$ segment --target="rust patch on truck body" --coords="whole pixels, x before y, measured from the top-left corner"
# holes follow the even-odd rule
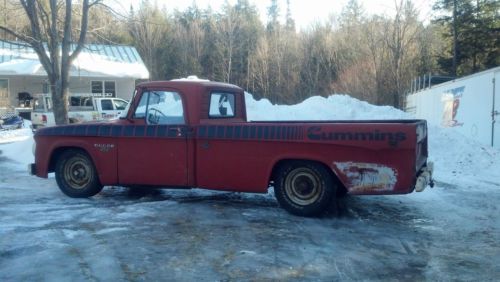
[[[393,191],[397,181],[397,171],[390,167],[375,163],[344,162],[334,162],[334,165],[346,180],[346,187],[349,192],[355,194],[359,193],[389,191]]]

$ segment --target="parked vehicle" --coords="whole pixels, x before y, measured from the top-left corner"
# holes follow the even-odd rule
[[[197,187],[218,190],[259,193],[265,193],[273,186],[277,200],[286,210],[296,215],[313,216],[323,213],[336,196],[345,193],[360,195],[404,194],[422,190],[432,182],[432,164],[427,162],[427,128],[425,120],[336,121],[248,122],[246,117],[244,91],[235,85],[203,81],[145,82],[137,86],[128,111],[117,121],[59,126],[41,129],[35,133],[35,163],[30,166],[31,173],[44,178],[54,171],[59,188],[69,197],[89,197],[99,193],[104,185],[163,187]]]
[[[23,127],[24,125],[24,119],[17,115],[10,115],[12,116],[7,116],[0,118],[0,130],[5,130],[18,129]]]
[[[117,118],[128,105],[127,101],[119,98],[98,94],[72,94],[69,98],[69,110],[68,114],[70,123],[76,123],[90,121],[108,120]],[[31,117],[33,129],[37,129],[41,127],[54,126],[55,122],[54,115],[52,109],[52,97],[48,94],[34,94],[33,112],[31,113]]]

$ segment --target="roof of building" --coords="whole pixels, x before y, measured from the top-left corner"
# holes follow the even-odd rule
[[[71,71],[71,76],[100,76],[123,77],[130,77],[140,79],[145,79],[149,78],[149,73],[136,49],[132,46],[118,45],[90,44],[86,44],[84,48],[77,58],[73,63],[73,67]],[[38,59],[37,55],[31,47],[22,42],[0,40],[0,75],[33,75],[38,76],[46,74]],[[77,45],[72,45],[73,50]]]

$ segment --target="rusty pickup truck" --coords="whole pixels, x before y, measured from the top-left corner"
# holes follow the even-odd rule
[[[104,186],[115,185],[126,186],[180,188],[196,187],[217,190],[257,193],[267,193],[272,186],[279,204],[293,215],[314,216],[323,213],[337,196],[345,194],[370,195],[404,194],[422,190],[432,183],[432,164],[428,162],[427,127],[425,120],[405,120],[250,122],[247,119],[243,89],[233,85],[207,81],[160,81],[139,84],[136,88],[131,102],[119,120],[106,122],[75,124],[42,128],[35,133],[35,164],[30,164],[29,171],[39,177],[47,178],[49,172],[54,172],[59,188],[69,197],[90,197],[100,192]]]

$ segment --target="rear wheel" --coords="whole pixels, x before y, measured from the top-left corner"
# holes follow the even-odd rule
[[[55,170],[57,183],[62,192],[68,196],[76,198],[84,198],[93,196],[101,191],[103,187],[98,178],[95,167],[88,154],[80,150],[67,150],[62,153],[57,160]]]
[[[280,205],[290,213],[301,216],[317,216],[324,212],[328,207],[336,195],[335,186],[331,176],[327,169],[323,166],[317,163],[304,161],[291,161],[281,166],[278,170],[275,182],[275,195]]]

